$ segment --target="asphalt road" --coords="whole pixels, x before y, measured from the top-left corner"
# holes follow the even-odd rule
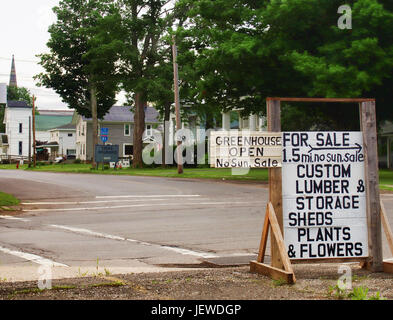
[[[97,273],[107,274],[175,270],[182,267],[195,266],[205,261],[233,264],[255,258],[258,249],[268,193],[266,185],[180,179],[102,175],[52,173],[9,170],[0,170],[0,190],[14,195],[22,200],[23,213],[10,217],[5,211],[0,218],[0,281],[33,280],[49,276],[53,278],[82,276]],[[393,194],[384,194],[382,196],[392,227],[393,223]],[[391,257],[384,237],[384,258]],[[51,268],[43,270],[41,266],[50,264]]]

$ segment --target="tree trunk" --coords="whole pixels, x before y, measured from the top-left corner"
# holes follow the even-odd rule
[[[146,102],[141,93],[135,93],[135,106],[134,119],[133,142],[133,168],[142,168],[143,166],[142,154],[143,148],[143,135],[145,128],[145,110]]]
[[[92,121],[92,146],[93,146],[92,150],[93,154],[92,159],[92,167],[96,169],[95,148],[95,147],[98,143],[98,123],[97,106],[96,87],[95,82],[91,84],[90,92]]]
[[[164,132],[163,139],[162,158],[162,166],[163,168],[166,167],[166,149],[167,145],[169,148],[169,139],[168,135],[169,133],[167,129],[169,129],[170,111],[171,103],[168,103],[168,104],[164,106]]]
[[[210,129],[214,128],[215,124],[214,122],[214,118],[212,114],[210,112],[206,112],[206,130],[209,129]]]

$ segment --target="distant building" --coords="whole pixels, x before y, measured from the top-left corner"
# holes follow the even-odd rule
[[[16,70],[15,66],[15,62],[14,55],[12,55],[12,59],[11,68],[9,84],[10,87],[17,87]]]
[[[51,148],[51,155],[58,156],[76,156],[76,126],[70,123],[60,126],[56,128],[49,130],[50,136],[50,140],[49,145],[55,145],[57,142],[58,148]]]
[[[224,112],[222,114],[222,129],[227,130],[239,130],[262,131],[266,131],[266,118],[255,114],[251,114],[246,117],[242,117],[241,114],[242,109],[233,109],[232,111]]]
[[[36,137],[36,141],[45,142],[50,142],[51,138],[50,130],[71,123],[74,110],[38,110],[39,114],[35,116],[35,127],[36,131],[35,135]]]
[[[119,157],[131,157],[133,153],[133,139],[134,117],[134,113],[130,110],[131,106],[113,106],[99,123],[98,134],[100,134],[100,128],[108,128],[108,140],[105,144],[115,145],[119,145]],[[93,135],[92,128],[92,119],[82,116],[75,112],[71,123],[76,126],[76,157],[81,160],[86,161],[91,161],[93,157],[93,152],[94,152],[92,144]],[[145,107],[145,132],[144,139],[148,142],[152,134],[154,128],[160,124],[158,111],[152,107]],[[100,140],[99,144],[103,144]]]
[[[390,169],[393,167],[393,145],[392,147],[393,141],[393,123],[389,121],[385,121],[385,122],[381,127],[378,144],[379,148],[379,153],[381,154],[379,158],[379,163],[380,167],[384,167]],[[386,150],[383,150],[385,146]]]
[[[29,129],[32,126],[28,125],[32,115],[32,107],[27,105],[27,103],[23,101],[7,101],[7,104],[5,108],[4,114],[5,134],[7,137],[1,138],[8,141],[8,144],[6,153],[7,155],[15,158],[20,157],[29,157],[29,147],[31,152],[31,145],[29,146],[29,141],[32,141],[31,133]]]

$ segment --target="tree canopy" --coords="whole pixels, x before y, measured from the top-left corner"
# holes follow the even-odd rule
[[[22,101],[26,102],[29,106],[32,106],[33,101],[33,97],[31,93],[28,89],[24,87],[8,86],[7,87],[7,100]]]
[[[76,109],[79,114],[93,119],[93,150],[98,141],[97,133],[98,129],[98,119],[103,117],[116,101],[117,84],[115,64],[119,50],[119,42],[108,36],[108,22],[103,17],[112,17],[114,7],[111,0],[61,0],[53,10],[57,17],[56,22],[49,27],[50,38],[47,45],[51,52],[39,55],[41,65],[46,71],[34,77],[39,80],[39,85],[54,89],[70,107]]]
[[[103,36],[102,28],[106,26],[100,23],[101,18],[111,10],[110,1],[98,0],[91,1],[75,0],[61,0],[58,6],[53,8],[57,18],[56,22],[49,27],[50,38],[47,45],[51,52],[38,55],[45,72],[34,77],[39,80],[39,85],[54,89],[68,106],[77,110],[80,114],[91,118],[90,91],[91,82],[95,82],[97,86],[97,92],[98,118],[103,117],[115,101],[116,85],[112,76],[114,57],[116,57],[116,45]]]
[[[338,0],[273,0],[269,1],[243,0],[180,0],[177,6],[188,12],[189,22],[177,33],[182,40],[179,55],[180,64],[188,65],[187,69],[183,70],[183,77],[189,80],[194,99],[208,106],[219,106],[222,110],[243,107],[246,114],[253,112],[264,112],[265,98],[269,96],[326,97],[375,97],[377,101],[377,113],[379,121],[393,116],[389,109],[392,101],[389,91],[393,80],[392,64],[393,60],[392,5],[388,0],[356,0],[346,1],[352,10],[352,29],[339,29],[338,22],[341,15],[337,10],[343,3]],[[289,113],[305,123],[315,123],[315,117],[325,121],[323,125],[337,127],[344,121],[347,125],[353,125],[356,108],[323,107],[323,116],[319,107],[314,105],[312,110],[296,108]],[[342,116],[337,116],[339,111]]]
[[[116,14],[104,18],[111,27],[106,30],[112,38],[120,43],[118,64],[121,89],[128,93],[129,100],[133,102],[134,119],[133,142],[133,167],[142,167],[142,139],[145,128],[145,108],[148,102],[161,102],[167,99],[168,93],[171,88],[171,83],[167,83],[163,77],[168,62],[166,58],[167,45],[162,38],[167,34],[173,22],[173,6],[172,1],[165,0],[117,0],[116,5]]]

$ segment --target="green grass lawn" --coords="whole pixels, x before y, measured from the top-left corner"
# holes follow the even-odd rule
[[[380,188],[382,189],[389,190],[393,191],[393,171],[391,170],[379,170],[379,178]]]
[[[0,192],[0,207],[3,206],[10,206],[17,205],[21,202],[18,199],[11,195],[6,193]]]
[[[268,173],[267,169],[251,169],[247,175],[233,175],[231,169],[201,168],[184,168],[184,172],[181,176],[177,172],[177,168],[145,168],[141,169],[125,168],[115,170],[111,169],[102,170],[101,164],[97,170],[91,169],[91,164],[52,164],[50,165],[37,166],[36,168],[30,168],[26,165],[20,166],[19,170],[23,169],[26,170],[52,172],[86,173],[101,174],[130,175],[139,176],[157,176],[162,177],[185,178],[219,179],[238,180],[256,180],[267,181],[268,177]],[[16,165],[0,165],[0,169],[16,169]]]
[[[30,168],[26,165],[20,166],[20,169],[36,171],[57,172],[82,173],[105,174],[144,176],[152,176],[178,178],[222,179],[231,180],[243,180],[268,181],[268,169],[251,169],[248,174],[240,175],[233,175],[231,169],[201,168],[184,168],[184,173],[181,175],[177,174],[177,168],[169,168],[165,169],[161,168],[145,168],[141,169],[125,168],[116,170],[110,169],[102,170],[100,165],[98,170],[92,170],[90,164],[52,164],[50,165],[37,166],[36,168]],[[393,191],[393,171],[384,169],[379,171],[379,179],[381,189],[389,190]],[[0,165],[0,169],[16,169],[16,165]]]

